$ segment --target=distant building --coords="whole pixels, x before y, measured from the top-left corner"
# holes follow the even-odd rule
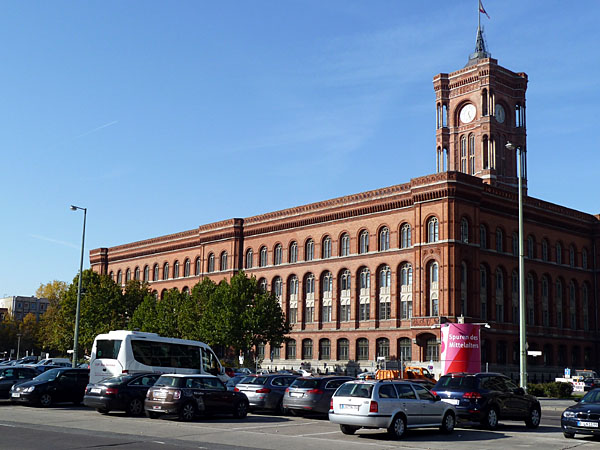
[[[41,316],[47,309],[49,304],[49,300],[44,298],[17,296],[9,296],[11,297],[0,298],[0,315],[4,318],[8,314],[15,318],[18,321],[22,321],[25,316],[30,313],[34,313],[38,321]]]
[[[186,292],[205,277],[218,282],[243,269],[279,298],[292,330],[282,348],[259,347],[256,352],[264,358],[263,367],[297,368],[306,363],[321,370],[372,368],[380,358],[433,366],[439,374],[440,326],[448,322],[486,323],[489,327],[481,330],[482,367],[519,377],[518,177],[517,148],[523,152],[525,277],[527,348],[541,352],[541,357],[529,357],[528,370],[531,381],[546,380],[563,373],[564,367],[600,369],[599,297],[600,215],[591,215],[527,195],[526,152],[526,103],[527,75],[504,68],[488,54],[478,31],[476,50],[464,68],[433,77],[436,145],[427,151],[437,161],[437,173],[415,178],[406,183],[255,216],[221,221],[178,233],[113,247],[90,250],[91,269],[110,276],[121,286],[131,279],[147,281],[160,299],[171,287]],[[362,161],[365,171],[377,170],[377,164],[388,164],[384,156],[375,150]],[[575,181],[580,174],[572,173],[556,183]]]

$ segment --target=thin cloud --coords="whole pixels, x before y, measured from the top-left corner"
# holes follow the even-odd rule
[[[77,249],[78,248],[80,248],[76,245],[68,242],[58,240],[51,238],[39,235],[30,235],[30,237],[41,240],[58,244]]]
[[[72,142],[81,138],[87,136],[105,128],[106,128],[118,123],[118,121],[112,121],[107,123],[90,130],[71,138],[65,140],[51,146],[50,148],[53,148],[67,143]]]

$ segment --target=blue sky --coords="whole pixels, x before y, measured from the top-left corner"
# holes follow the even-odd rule
[[[54,280],[71,281],[78,271],[83,213],[69,211],[70,203],[88,208],[84,267],[89,267],[89,250],[178,232],[223,219],[250,216],[404,182],[435,171],[434,74],[462,69],[474,47],[477,22],[477,1],[323,0],[221,1],[102,1],[0,2],[1,107],[0,149],[4,193],[0,198],[0,295],[33,295],[39,285]],[[573,3],[562,0],[484,0],[490,19],[482,17],[489,50],[503,67],[528,73],[527,114],[529,195],[594,214],[600,213],[598,201],[599,145],[593,133],[598,121],[600,102],[600,28],[597,24],[600,2],[592,0]]]

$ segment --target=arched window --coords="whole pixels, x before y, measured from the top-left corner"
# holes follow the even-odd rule
[[[548,327],[550,325],[549,306],[549,282],[547,277],[543,275],[542,280],[541,287],[542,293],[541,291],[542,297],[542,323],[544,327]]]
[[[346,233],[345,233],[341,236],[340,241],[340,256],[349,256],[350,252],[350,236]]]
[[[413,273],[411,264],[406,263],[401,266],[400,273],[400,282],[401,318],[402,320],[410,319],[412,316],[413,303],[412,302],[413,278]]]
[[[150,281],[149,272],[149,267],[147,264],[144,268],[143,273],[143,281],[146,282]]]
[[[429,316],[439,316],[439,280],[438,282],[439,267],[437,262],[433,262],[429,264],[429,269],[428,273],[429,277]]]
[[[469,241],[469,226],[468,221],[464,216],[461,220],[460,233],[460,240],[464,243],[468,243]]]
[[[331,239],[329,236],[325,236],[322,241],[322,248],[321,257],[322,259],[326,259],[331,257]]]
[[[581,306],[583,318],[583,327],[585,331],[589,331],[589,292],[587,284],[583,284],[582,289],[582,299]]]
[[[114,281],[114,273],[112,270],[109,274],[109,278]]]
[[[472,134],[470,135],[469,136],[469,174],[474,175],[475,173],[475,138],[473,134]]]
[[[281,265],[282,263],[282,255],[283,251],[282,246],[281,244],[277,244],[274,249],[274,265]]]
[[[314,274],[310,273],[305,276],[304,281],[304,323],[312,323],[314,320],[315,289],[315,279]]]
[[[185,286],[184,286],[182,290],[182,292],[184,295],[188,295],[190,294],[189,287]]]
[[[562,328],[564,323],[563,318],[563,289],[561,280],[557,280],[555,289],[556,315],[557,328]]]
[[[163,280],[167,280],[169,276],[169,265],[168,263],[164,263],[163,268]]]
[[[321,282],[321,318],[322,322],[331,322],[332,318],[332,309],[333,287],[333,277],[331,272],[327,271],[322,275]]]
[[[213,253],[210,253],[208,257],[208,272],[211,273],[215,271],[215,258]]]
[[[390,353],[390,348],[389,339],[385,338],[379,338],[376,342],[377,351],[376,352],[376,356],[377,358],[382,357],[386,359],[386,360],[389,359]]]
[[[302,359],[305,360],[309,360],[313,358],[313,343],[311,339],[304,339],[302,342]]]
[[[361,338],[357,340],[357,360],[360,361],[365,361],[369,360],[369,343],[367,339],[365,338]]]
[[[545,239],[543,239],[541,244],[542,246],[542,260],[545,262],[549,261],[548,260],[548,241]]]
[[[460,316],[466,317],[467,313],[467,309],[468,287],[468,272],[467,265],[464,261],[461,263],[460,276]]]
[[[296,358],[296,341],[292,339],[287,342],[286,349],[286,359],[291,360],[295,360]]]
[[[577,312],[576,293],[576,289],[575,285],[572,280],[569,285],[569,298],[570,320],[570,328],[574,330],[577,329]]]
[[[389,250],[390,245],[389,240],[389,230],[387,227],[383,227],[380,231],[379,236],[379,251],[384,251]]]
[[[391,298],[390,294],[391,278],[391,271],[389,266],[385,265],[379,271],[378,277],[379,283],[378,282],[379,306],[379,320],[387,320],[391,319]]]
[[[518,235],[515,233],[513,233],[512,236],[512,252],[513,256],[518,256],[519,254],[519,242]]]
[[[297,257],[298,253],[297,244],[294,240],[290,245],[289,254],[289,263],[296,263],[297,261]]]
[[[263,267],[267,266],[268,260],[268,251],[266,246],[262,246],[260,249],[259,256],[259,267]]]
[[[359,320],[363,321],[370,320],[370,272],[368,268],[361,268],[359,275]]]
[[[582,251],[582,268],[585,270],[589,269],[588,268],[588,253],[586,248],[583,248]]]
[[[350,271],[346,269],[341,273],[340,278],[339,287],[340,291],[339,300],[339,317],[341,322],[350,321],[351,313],[351,307],[350,303],[351,293],[351,275]]]
[[[186,258],[185,262],[184,263],[184,277],[189,277],[190,275],[190,264],[191,266],[190,260]]]
[[[411,237],[411,229],[410,224],[406,223],[402,225],[401,230],[401,248],[407,248],[412,246]]]
[[[503,272],[499,267],[496,271],[496,293],[495,297],[496,301],[496,322],[504,322],[504,277]]]
[[[228,268],[228,256],[226,251],[224,251],[221,253],[220,260],[220,270],[223,271],[227,270]]]
[[[337,344],[337,359],[345,361],[349,360],[349,343],[348,339],[342,338],[343,339],[338,339]]]
[[[268,283],[266,279],[264,278],[260,278],[258,282],[259,289],[263,292],[268,292]]]
[[[201,261],[200,257],[197,257],[195,261],[195,275],[198,276],[200,275],[201,271]]]
[[[276,276],[278,277],[275,277],[272,284],[273,290],[273,292],[278,299],[280,302],[282,298],[283,288],[283,282],[281,278],[282,277]]]
[[[559,241],[556,244],[556,263],[558,264],[562,264],[562,247]]]
[[[130,281],[131,279],[131,271],[128,267],[128,269],[126,269],[125,281],[126,283]]]
[[[400,338],[398,341],[398,351],[400,360],[404,362],[411,361],[412,359],[412,346],[410,338]]]
[[[426,343],[426,355],[425,359],[428,361],[439,361],[439,344],[436,338],[434,337],[429,339],[428,339]]]
[[[179,278],[179,261],[175,261],[174,263],[173,270],[173,278]]]
[[[162,289],[160,296],[160,298],[162,301],[165,297],[168,291],[166,290],[168,289]]]
[[[428,228],[427,226],[428,232],[428,238],[427,242],[430,243],[437,242],[439,239],[439,225],[437,217],[433,217],[428,220]]]
[[[367,230],[362,230],[359,236],[359,253],[361,254],[368,253],[369,249],[369,234]]]
[[[501,228],[497,228],[496,231],[496,251],[500,253],[503,252],[503,232]]]
[[[535,242],[534,237],[530,235],[527,239],[527,257],[532,260],[535,256]]]
[[[305,248],[305,261],[312,261],[314,258],[314,242],[311,238],[306,241]]]
[[[138,267],[136,267],[134,273],[134,279],[137,281],[141,280],[140,279],[140,268]]]
[[[484,249],[488,249],[487,242],[487,229],[485,225],[481,224],[480,227],[480,248]]]
[[[486,321],[488,316],[487,305],[488,281],[487,271],[486,266],[480,265],[480,317]]]
[[[158,264],[155,264],[153,268],[153,281],[158,281],[159,279],[159,268]]]
[[[248,249],[246,252],[245,261],[245,265],[246,269],[251,269],[253,266],[253,251],[252,249]]]
[[[122,274],[121,270],[118,270],[117,275],[117,283],[120,287],[122,284]]]
[[[460,142],[460,156],[461,154],[460,163],[460,171],[464,173],[467,173],[468,166],[467,165],[468,160],[467,157],[467,140],[466,136],[462,135]]]
[[[570,267],[575,267],[576,263],[575,264],[576,255],[576,251],[573,245],[570,245],[569,248],[569,263]]]
[[[330,360],[331,358],[331,347],[330,340],[328,339],[321,339],[319,342],[319,360]]]
[[[297,276],[294,275],[290,277],[288,284],[288,301],[289,299],[288,308],[288,321],[291,325],[297,323],[298,297],[298,288],[299,282]]]

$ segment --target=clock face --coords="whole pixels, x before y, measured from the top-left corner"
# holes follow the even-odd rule
[[[500,123],[504,123],[505,119],[505,111],[501,104],[497,104],[495,107],[495,117],[497,122]]]
[[[463,123],[469,123],[473,121],[476,115],[476,109],[474,105],[472,104],[467,104],[461,109],[460,114],[460,121]]]

